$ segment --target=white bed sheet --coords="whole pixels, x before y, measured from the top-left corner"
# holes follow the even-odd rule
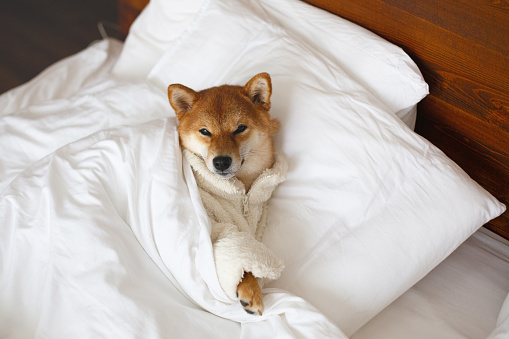
[[[446,338],[450,339],[479,338],[487,338],[494,329],[504,300],[509,291],[509,243],[486,229],[480,229],[429,274],[353,335],[352,339],[370,339],[375,338],[386,339],[412,338],[421,339]],[[501,335],[495,338],[509,338],[508,322],[505,316],[500,321],[498,331],[492,335]]]
[[[180,168],[180,166],[153,166],[157,161],[170,165],[182,161],[163,149],[173,147],[176,134],[170,119],[158,119],[172,115],[166,99],[145,82],[123,82],[110,78],[108,74],[121,46],[118,42],[109,40],[100,43],[52,67],[31,82],[0,96],[0,145],[10,153],[2,153],[0,165],[1,214],[4,218],[0,240],[0,337],[12,338],[35,337],[164,337],[170,334],[175,337],[283,337],[340,337],[342,332],[302,299],[277,290],[266,290],[267,312],[262,322],[255,322],[241,311],[240,306],[229,304],[207,267],[211,268],[206,229],[194,229],[198,237],[186,238],[186,232],[178,233],[178,239],[168,225],[190,229],[204,223],[195,220],[175,221],[176,216],[188,215],[189,203],[198,203],[198,196],[178,182],[168,182],[164,168]],[[495,326],[501,305],[509,289],[509,246],[478,232],[431,273],[355,334],[353,338],[484,338]],[[163,208],[169,201],[160,197],[167,188],[181,193],[179,209],[170,213]],[[503,339],[507,317],[501,312],[499,328]],[[51,215],[46,213],[45,204],[51,204],[58,213]],[[12,135],[24,136],[10,145]],[[160,239],[172,239],[164,245]]]

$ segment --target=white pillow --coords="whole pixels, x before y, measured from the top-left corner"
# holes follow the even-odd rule
[[[304,41],[318,53],[328,57],[372,93],[411,128],[415,126],[416,111],[415,106],[428,92],[428,87],[416,65],[403,50],[361,27],[337,16],[300,1],[292,0],[262,0],[253,5],[246,6],[244,13],[237,13],[247,18],[255,11],[262,9],[265,19],[276,23],[293,35]],[[116,76],[130,79],[144,77],[166,49],[172,45],[190,25],[194,18],[207,12],[207,1],[203,0],[180,1],[170,0],[152,0],[132,26],[121,55],[113,71]]]
[[[145,78],[156,62],[162,55],[180,36],[194,19],[202,6],[208,0],[151,0],[131,26],[121,54],[112,72],[115,75],[120,78],[130,80],[134,79]]]
[[[151,0],[142,12],[136,19],[131,26],[122,51],[112,73],[121,79],[132,80],[146,77],[154,65],[167,48],[176,41],[194,18],[206,0]]]
[[[261,2],[245,0],[234,1],[212,1],[183,37],[162,57],[149,76],[164,92],[170,83],[180,83],[197,90],[224,83],[244,84],[256,73],[266,71],[272,75],[273,89],[271,114],[282,122],[276,145],[289,159],[288,179],[278,188],[270,201],[268,227],[264,241],[277,255],[285,260],[286,268],[281,278],[270,285],[294,293],[308,300],[334,322],[349,336],[425,275],[482,225],[503,212],[505,207],[472,180],[437,148],[413,132],[391,113],[390,109],[334,62],[308,44],[308,40],[281,27],[266,14],[266,8]]]

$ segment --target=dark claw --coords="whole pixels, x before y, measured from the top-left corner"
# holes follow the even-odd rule
[[[248,306],[250,304],[242,300],[240,300],[241,305],[244,307]]]
[[[255,312],[245,309],[244,310],[249,314],[255,314]]]

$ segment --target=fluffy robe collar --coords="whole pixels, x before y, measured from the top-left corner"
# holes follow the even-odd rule
[[[244,184],[235,177],[228,179],[222,179],[218,177],[209,170],[201,157],[189,151],[184,149],[183,153],[193,170],[197,183],[200,188],[229,200],[235,200],[244,199],[247,195],[251,203],[261,203],[267,201],[276,187],[285,180],[288,166],[286,159],[282,154],[275,153],[275,161],[273,167],[264,171],[253,183],[249,191],[246,194]]]

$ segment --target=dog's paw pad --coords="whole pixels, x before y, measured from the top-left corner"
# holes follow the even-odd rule
[[[240,293],[239,297],[239,301],[241,305],[248,314],[255,314],[262,315],[264,310],[264,306],[261,291],[248,291],[248,293]]]
[[[240,303],[244,309],[246,313],[254,315],[257,314],[261,316],[263,312],[264,309],[263,302],[256,302],[252,300],[250,301],[240,299]]]
[[[249,273],[247,273],[243,280],[239,285],[237,291],[237,296],[241,305],[247,313],[255,315],[257,314],[261,316],[264,310],[263,298],[262,295],[261,290],[255,278]]]

